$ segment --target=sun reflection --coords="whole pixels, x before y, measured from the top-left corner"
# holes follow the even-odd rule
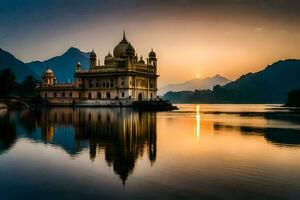
[[[195,131],[195,135],[198,141],[200,137],[200,107],[198,104],[196,107],[196,124]]]

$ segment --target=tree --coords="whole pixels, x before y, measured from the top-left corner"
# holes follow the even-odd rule
[[[296,107],[300,107],[300,89],[297,89],[289,91],[288,95],[288,99],[286,105],[287,106]]]
[[[36,86],[38,82],[33,76],[29,75],[30,76],[27,76],[21,84],[21,91],[20,91],[22,95],[35,95],[36,93]]]
[[[0,97],[3,98],[9,97],[9,95],[14,93],[17,87],[16,77],[15,76],[13,72],[9,69],[5,69],[1,71],[0,72]]]

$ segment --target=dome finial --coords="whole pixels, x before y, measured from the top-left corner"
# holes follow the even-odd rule
[[[125,29],[123,29],[123,40],[126,40],[126,36]]]

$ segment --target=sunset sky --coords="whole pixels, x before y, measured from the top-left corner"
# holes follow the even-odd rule
[[[104,56],[121,40],[123,28],[127,31],[127,38],[134,46],[138,54],[146,57],[152,47],[156,52],[159,60],[158,70],[160,75],[159,81],[161,85],[196,78],[198,73],[201,78],[218,74],[234,80],[244,73],[257,71],[279,59],[300,58],[300,1],[293,0],[158,0],[69,0],[0,0],[0,47],[10,52],[23,61],[42,60],[61,54],[72,45],[84,51],[90,51],[94,48],[102,63]]]

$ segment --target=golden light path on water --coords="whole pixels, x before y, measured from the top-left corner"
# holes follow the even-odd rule
[[[195,116],[196,120],[195,129],[195,135],[198,141],[200,138],[200,132],[201,128],[200,125],[201,127],[200,121],[201,123],[200,114],[200,105],[197,105],[196,108],[196,112]]]

